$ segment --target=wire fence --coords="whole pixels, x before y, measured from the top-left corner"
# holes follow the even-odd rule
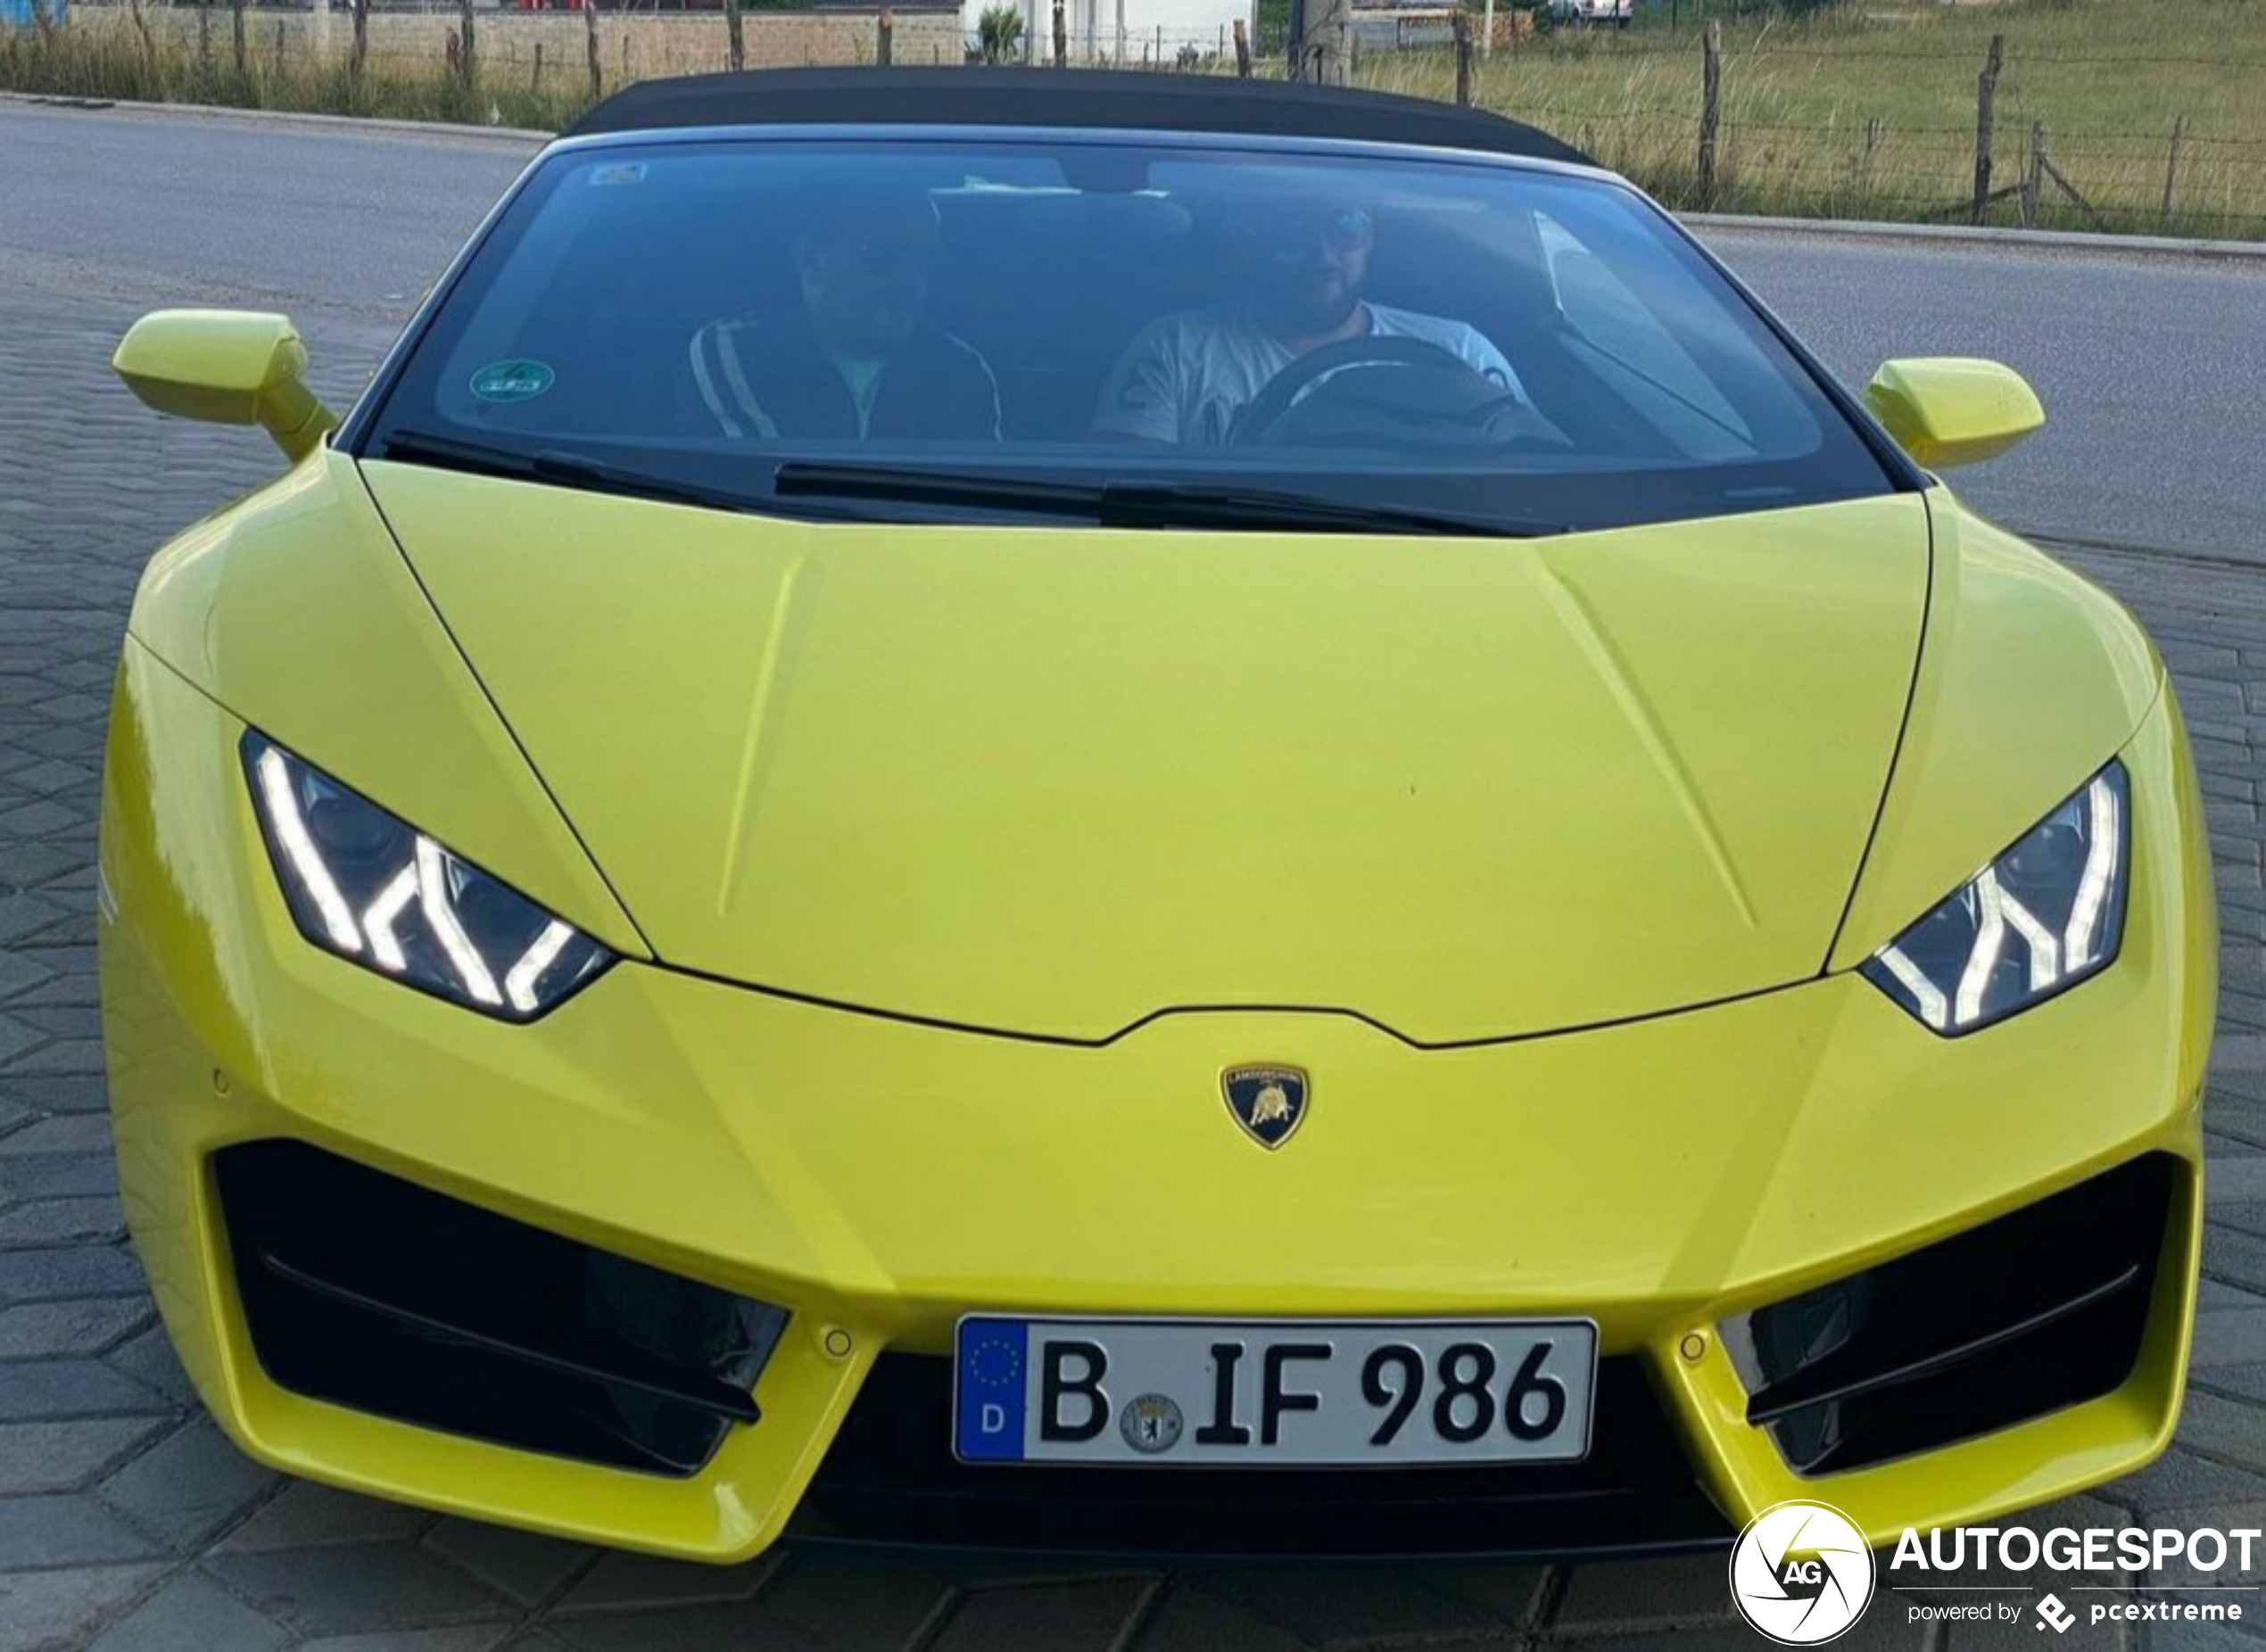
[[[1556,133],[1675,207],[1807,216],[2039,226],[2266,240],[2266,58],[2237,51],[2223,59],[2175,51],[2030,52],[1997,35],[1980,59],[1862,37],[1824,43],[1759,32],[1725,42],[1714,21],[1696,28],[1498,35],[1492,49],[1463,21],[1450,45],[1366,52],[1352,35],[1344,71],[1357,83],[1498,109]],[[476,11],[455,0],[408,0],[327,15],[302,8],[136,4],[75,4],[68,26],[0,34],[0,87],[72,95],[169,99],[560,128],[601,95],[649,76],[807,62],[939,64],[983,60],[986,44],[944,7],[794,12]],[[1289,58],[1227,25],[1200,29],[1068,28],[1046,39],[990,40],[993,59],[1281,78]]]

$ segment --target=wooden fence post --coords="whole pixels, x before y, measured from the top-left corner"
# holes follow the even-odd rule
[[[352,36],[350,47],[349,68],[350,81],[359,86],[365,71],[368,50],[368,35],[369,0],[352,0],[351,15]]]
[[[2031,130],[2019,196],[2021,224],[2025,228],[2034,227],[2037,221],[2039,190],[2042,178],[2045,137],[2045,128],[2042,122],[2034,122]]]
[[[2034,193],[2040,182],[2049,178],[2064,197],[2081,210],[2096,229],[2105,227],[2100,213],[2094,204],[2052,161],[2047,147],[2045,128],[2041,122],[2033,128],[2034,169],[2032,188]]]
[[[2168,228],[2173,211],[2176,178],[2184,131],[2184,115],[2176,118],[2171,133],[2167,167],[2162,199],[2161,219],[2163,226]]]
[[[236,73],[241,78],[248,78],[250,73],[250,52],[247,31],[246,0],[231,0],[234,57]]]
[[[1471,101],[1471,31],[1468,13],[1460,7],[1452,13],[1451,23],[1454,48],[1455,73],[1455,101],[1460,107],[1469,107]]]
[[[459,70],[464,83],[468,88],[476,83],[477,67],[474,0],[459,0],[461,53]]]
[[[543,43],[537,39],[533,46],[531,82],[531,91],[537,95],[541,95],[544,64]]]
[[[877,19],[876,62],[878,66],[889,67],[893,61],[893,15],[890,8],[885,4],[880,9]]]
[[[197,24],[199,67],[202,73],[209,74],[211,67],[211,0],[197,0]]]
[[[1702,34],[1703,61],[1703,96],[1697,157],[1697,182],[1700,202],[1703,208],[1713,204],[1716,187],[1716,154],[1720,110],[1721,53],[1720,21],[1710,19],[1705,24]]]
[[[287,33],[284,20],[278,18],[276,22],[273,42],[273,72],[279,83],[285,78]]]
[[[726,68],[733,72],[743,70],[746,65],[743,18],[740,0],[722,0],[726,27]]]
[[[156,45],[151,26],[145,15],[140,0],[130,0],[132,21],[139,37],[145,69],[150,79],[153,95],[159,101],[164,101],[167,95],[165,70]]]
[[[1052,10],[1052,44],[1054,66],[1058,69],[1067,67],[1067,25],[1063,0],[1054,0]]]
[[[1351,0],[1308,0],[1304,8],[1308,28],[1303,42],[1310,58],[1308,77],[1315,84],[1339,86],[1346,84],[1348,67],[1347,44],[1351,34]]]
[[[1971,223],[1982,224],[1991,195],[1992,153],[1995,121],[1994,105],[1996,87],[2003,60],[2004,35],[1995,34],[1990,38],[1984,65],[1979,76],[1973,186]]]
[[[145,62],[154,74],[157,65],[155,45],[150,25],[142,7],[141,0],[128,0],[132,23],[138,36]]]
[[[1233,41],[1237,77],[1249,79],[1253,70],[1250,41],[1245,19],[1239,16],[1233,20]]]

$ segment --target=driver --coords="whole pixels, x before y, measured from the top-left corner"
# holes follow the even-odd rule
[[[1219,446],[1227,441],[1235,417],[1277,374],[1312,351],[1365,336],[1409,338],[1436,346],[1509,394],[1526,400],[1515,372],[1499,350],[1468,324],[1378,305],[1363,298],[1374,235],[1373,218],[1366,207],[1310,200],[1271,202],[1244,215],[1230,227],[1227,252],[1244,298],[1229,307],[1165,316],[1135,335],[1104,384],[1094,424],[1096,434],[1166,443]]]

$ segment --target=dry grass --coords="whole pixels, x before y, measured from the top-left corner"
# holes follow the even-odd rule
[[[203,31],[178,12],[155,11],[146,40],[122,12],[75,11],[67,29],[0,32],[0,89],[71,98],[164,102],[498,125],[553,131],[571,122],[590,103],[586,86],[569,72],[554,72],[540,89],[520,73],[486,72],[472,83],[449,70],[445,62],[373,55],[360,76],[351,71],[342,52],[322,60],[283,44],[298,37],[279,32],[273,21],[252,14],[243,68],[236,62],[229,12],[215,6]]]
[[[1850,217],[1964,219],[1972,190],[1977,78],[1994,32],[2006,40],[1997,101],[1994,186],[2019,182],[2033,126],[2043,125],[2046,154],[2096,209],[2088,212],[2045,181],[2038,217],[2048,226],[2266,238],[2266,3],[2255,0],[2021,0],[1997,5],[1831,8],[1804,21],[1726,17],[1716,206],[1724,210]],[[1677,206],[1700,205],[1694,178],[1701,93],[1700,33],[1687,4],[1678,29],[1657,6],[1626,33],[1563,31],[1476,65],[1475,102],[1553,129]],[[1443,54],[1403,54],[1364,62],[1357,75],[1364,84],[1431,96],[1453,95],[1453,62]],[[2171,215],[2162,212],[2171,127],[2185,118]],[[2016,222],[2019,201],[1995,204],[1990,222]]]
[[[1660,4],[1625,33],[1562,30],[1476,64],[1476,102],[1555,130],[1675,205],[1799,215],[1964,221],[1972,186],[1976,77],[1994,32],[2007,43],[1997,98],[1995,184],[2019,182],[2034,127],[2044,128],[2046,153],[2090,205],[2081,207],[2046,182],[2035,214],[2044,226],[2266,239],[2266,0],[2014,0],[1992,5],[1845,0],[1805,20],[1725,15],[1723,117],[1716,194],[1703,203],[1694,178],[1701,82],[1698,0],[1677,0],[1679,28]],[[185,101],[558,128],[587,106],[587,78],[556,53],[545,81],[489,45],[476,82],[469,85],[431,53],[374,56],[359,78],[343,64],[343,18],[331,57],[288,45],[281,21],[254,12],[246,64],[236,67],[228,12],[215,6],[202,40],[190,11],[152,11],[146,39],[123,7],[87,5],[62,30],[0,32],[0,87],[80,97]],[[1453,95],[1453,60],[1443,52],[1370,55],[1356,67],[1362,84],[1436,97]],[[2171,212],[2162,210],[2174,120],[2185,120]],[[1989,222],[2017,222],[2022,202],[2009,198],[1992,206]],[[608,45],[608,88],[617,80]]]

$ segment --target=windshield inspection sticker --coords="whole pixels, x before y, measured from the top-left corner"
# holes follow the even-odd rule
[[[624,162],[600,166],[591,169],[588,178],[588,186],[591,187],[621,186],[642,183],[647,176],[647,165],[642,162]]]
[[[479,369],[472,377],[469,387],[472,394],[482,400],[493,402],[516,402],[530,400],[549,392],[555,381],[554,370],[546,364],[533,359],[513,359],[492,363]]]

